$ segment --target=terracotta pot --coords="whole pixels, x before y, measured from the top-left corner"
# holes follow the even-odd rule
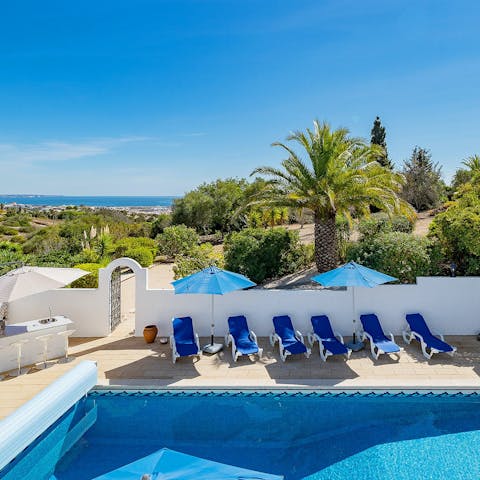
[[[144,338],[147,344],[148,343],[154,343],[156,337],[158,333],[158,329],[157,326],[153,325],[149,325],[144,328],[143,333]]]

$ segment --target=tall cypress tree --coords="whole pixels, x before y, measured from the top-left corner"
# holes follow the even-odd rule
[[[414,206],[417,211],[424,211],[436,207],[440,204],[441,198],[444,191],[444,185],[441,178],[441,167],[432,161],[430,151],[416,146],[413,151],[409,160],[405,161],[402,173],[404,175],[406,182],[403,188],[402,197],[412,205]]]
[[[381,123],[380,117],[378,115],[374,122],[371,132],[371,144],[379,145],[383,148],[385,152],[385,156],[377,158],[377,161],[383,166],[388,168],[393,169],[393,165],[388,157],[388,154],[386,142],[386,132],[385,128]]]

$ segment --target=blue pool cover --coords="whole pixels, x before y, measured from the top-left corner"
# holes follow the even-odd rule
[[[272,475],[214,462],[164,448],[152,454],[117,469],[108,473],[95,478],[94,480],[129,480],[136,479],[140,480],[146,474],[150,474],[149,480],[263,480],[282,480],[283,476]]]

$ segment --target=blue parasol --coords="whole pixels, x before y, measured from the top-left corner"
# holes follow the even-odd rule
[[[353,261],[350,261],[342,266],[327,272],[318,275],[312,278],[312,280],[326,287],[352,287],[352,299],[353,321],[354,332],[353,333],[353,344],[356,344],[355,287],[364,287],[371,288],[386,283],[397,280],[396,278],[363,266]]]
[[[163,448],[152,454],[100,476],[92,480],[136,480],[282,480],[283,476],[267,474],[215,462]]]
[[[222,295],[230,292],[255,286],[256,284],[243,275],[225,270],[220,269],[215,266],[210,266],[196,273],[178,280],[171,282],[175,290],[175,294],[211,294],[211,343],[203,348],[203,351],[207,353],[216,353],[221,350],[222,344],[214,344],[214,295]]]

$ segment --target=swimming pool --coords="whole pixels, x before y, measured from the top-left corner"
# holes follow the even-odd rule
[[[362,393],[358,392],[174,391],[98,391],[92,392],[58,421],[37,443],[41,445],[49,437],[60,438],[75,426],[75,416],[79,418],[86,412],[95,412],[96,421],[88,427],[68,452],[60,455],[60,448],[44,447],[49,454],[28,459],[32,452],[28,449],[6,468],[0,478],[23,478],[8,475],[22,462],[41,473],[35,480],[49,479],[52,472],[57,480],[87,480],[145,456],[163,447],[217,461],[255,470],[284,475],[287,480],[300,480],[396,478],[402,480],[423,478],[480,479],[480,393]]]

